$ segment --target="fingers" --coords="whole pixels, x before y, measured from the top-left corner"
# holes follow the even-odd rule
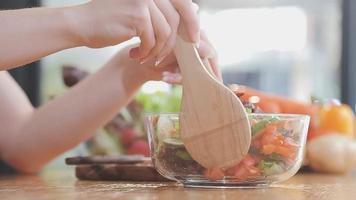
[[[193,42],[199,44],[200,40],[200,28],[199,19],[198,15],[196,11],[197,9],[197,5],[192,2],[192,0],[171,0],[171,2],[180,15],[182,22],[183,20],[184,26],[185,28],[192,43]]]
[[[147,2],[147,13],[143,15],[145,19],[142,19],[143,23],[141,22],[138,30],[142,31],[136,34],[141,38],[141,44],[139,48],[131,50],[129,55],[133,58],[140,58],[142,63],[144,63],[152,59],[156,60],[155,65],[159,65],[172,51],[176,41],[177,31],[180,19],[181,19],[188,33],[189,39],[193,42],[198,43],[200,42],[198,14],[197,13],[198,6],[192,2],[192,0],[153,0]]]
[[[221,71],[218,66],[218,62],[216,58],[211,58],[213,59],[208,59],[213,72],[216,77],[219,81],[223,82],[222,74]]]
[[[171,29],[165,17],[153,1],[149,6],[150,13],[151,15],[151,19],[155,36],[156,42],[154,48],[151,49],[148,56],[147,56],[141,60],[143,63],[149,61],[147,60],[156,59],[156,57],[162,50],[171,34]]]
[[[198,52],[200,56],[203,60],[204,66],[209,67],[207,70],[214,75],[217,79],[217,80],[222,82],[222,77],[221,72],[218,67],[217,57],[215,49],[213,47],[210,42],[207,38],[205,34],[201,34],[201,36],[202,40],[199,49],[198,47]],[[163,74],[163,78],[162,80],[168,83],[175,84],[181,84],[182,78],[181,73],[165,72]],[[172,64],[174,62],[175,65],[177,65],[173,54],[172,54],[168,56],[162,64],[163,67],[167,64]]]
[[[222,77],[221,72],[218,67],[218,62],[217,55],[215,50],[206,36],[203,32],[201,32],[201,36],[202,40],[198,49],[197,49],[199,54],[202,59],[208,60],[211,70],[215,76],[219,81],[222,81]],[[166,58],[157,66],[160,68],[164,68],[161,70],[168,70],[167,67],[169,66],[178,67],[175,56],[173,53],[171,53],[164,57]],[[175,75],[166,74],[166,76],[168,76],[164,81],[174,84],[180,83],[178,82],[181,81],[181,77],[175,74]],[[139,48],[135,47],[131,49],[129,53],[131,58],[135,58],[139,53]],[[149,66],[153,67],[152,61],[151,61],[145,66]]]
[[[180,73],[174,73],[167,71],[166,71],[162,73],[163,76],[162,81],[172,84],[181,84],[182,80],[182,77]]]
[[[201,58],[212,58],[216,57],[216,53],[214,49],[210,44],[203,40],[202,40],[200,45],[199,48],[197,48],[199,54]]]
[[[215,50],[208,40],[207,39],[202,37],[202,40],[200,45],[198,49],[197,49],[199,54],[202,59],[207,58],[211,60],[216,60],[215,64],[216,62],[217,64],[217,55]],[[169,54],[159,66],[164,66],[168,64],[172,64],[172,63],[176,62],[176,58],[174,54],[172,53],[170,54]]]
[[[146,11],[145,9],[142,19],[143,21],[140,22],[140,26],[137,30],[141,31],[136,34],[140,37],[141,43],[138,50],[139,50],[137,57],[134,58],[144,58],[148,56],[151,50],[155,45],[156,40],[155,38],[154,31],[152,23],[150,14],[148,8]]]
[[[171,29],[171,33],[163,49],[159,54],[157,57],[157,61],[156,63],[157,65],[162,62],[165,57],[171,53],[173,49],[176,42],[177,30],[179,25],[179,21],[180,17],[179,14],[170,2],[166,0],[155,0],[155,2],[157,6],[161,11],[165,17]]]
[[[210,48],[210,55],[206,57],[208,58],[208,59],[213,72],[219,81],[220,80],[222,83],[222,75],[221,71],[218,66],[218,59],[217,54],[215,49],[208,38],[204,31],[201,31],[201,39],[205,42],[202,44],[207,44]]]

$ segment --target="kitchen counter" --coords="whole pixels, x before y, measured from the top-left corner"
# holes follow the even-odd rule
[[[120,182],[88,181],[82,181],[75,179],[73,171],[55,171],[37,176],[26,176],[22,175],[16,176],[0,176],[0,200],[26,199],[30,200],[53,199],[57,200],[62,199],[68,200],[75,199],[83,199],[87,200],[96,199],[101,199],[105,200],[118,199],[176,199],[180,200],[187,199],[237,199],[241,200],[246,199],[250,200],[257,199],[269,200],[302,199],[302,200],[315,199],[321,200],[332,199],[339,200],[356,199],[356,177],[351,175],[347,176],[341,176],[314,174],[309,173],[305,174],[298,174],[289,180],[280,184],[276,184],[269,188],[257,189],[191,189],[182,187],[174,183],[142,183]]]

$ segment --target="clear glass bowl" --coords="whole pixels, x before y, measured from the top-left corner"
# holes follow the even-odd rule
[[[249,114],[252,136],[252,142],[248,154],[240,163],[233,167],[226,169],[206,169],[193,160],[185,148],[180,136],[179,129],[179,113],[151,113],[146,115],[146,126],[148,134],[152,160],[155,167],[160,174],[169,179],[178,181],[188,187],[258,187],[267,186],[272,183],[283,181],[293,176],[301,166],[303,158],[309,121],[309,116],[304,115],[282,114]]]

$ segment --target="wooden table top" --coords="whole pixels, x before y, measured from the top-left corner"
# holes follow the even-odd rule
[[[7,199],[7,200],[20,199],[36,200],[47,199],[63,199],[67,200],[76,199],[83,199],[87,200],[96,199],[101,199],[105,200],[118,199],[177,199],[181,200],[186,199],[227,199],[252,200],[256,199],[271,200],[299,199],[306,200],[311,199],[315,200],[334,199],[341,200],[356,199],[356,177],[351,175],[347,176],[338,176],[315,174],[299,174],[287,181],[273,186],[269,188],[259,189],[191,189],[183,187],[173,183],[139,183],[117,182],[91,181],[82,181],[75,179],[73,171],[56,172],[39,176],[25,176],[23,175],[11,177],[0,176],[0,200]]]

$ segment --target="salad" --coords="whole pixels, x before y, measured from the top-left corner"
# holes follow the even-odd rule
[[[279,118],[278,115],[254,114],[261,111],[252,104],[245,104],[246,109],[250,114],[250,119],[252,138],[250,149],[244,159],[238,165],[225,169],[217,168],[207,169],[203,167],[192,158],[180,138],[179,127],[179,121],[178,116],[158,115],[152,118],[155,135],[154,133],[151,143],[156,147],[152,151],[152,157],[157,168],[161,170],[171,172],[174,177],[198,176],[198,175],[211,181],[220,181],[228,179],[232,179],[243,182],[243,181],[263,179],[268,176],[279,175],[293,168],[298,160],[297,156],[301,154],[299,142],[301,133],[297,131],[295,121],[286,119]]]

